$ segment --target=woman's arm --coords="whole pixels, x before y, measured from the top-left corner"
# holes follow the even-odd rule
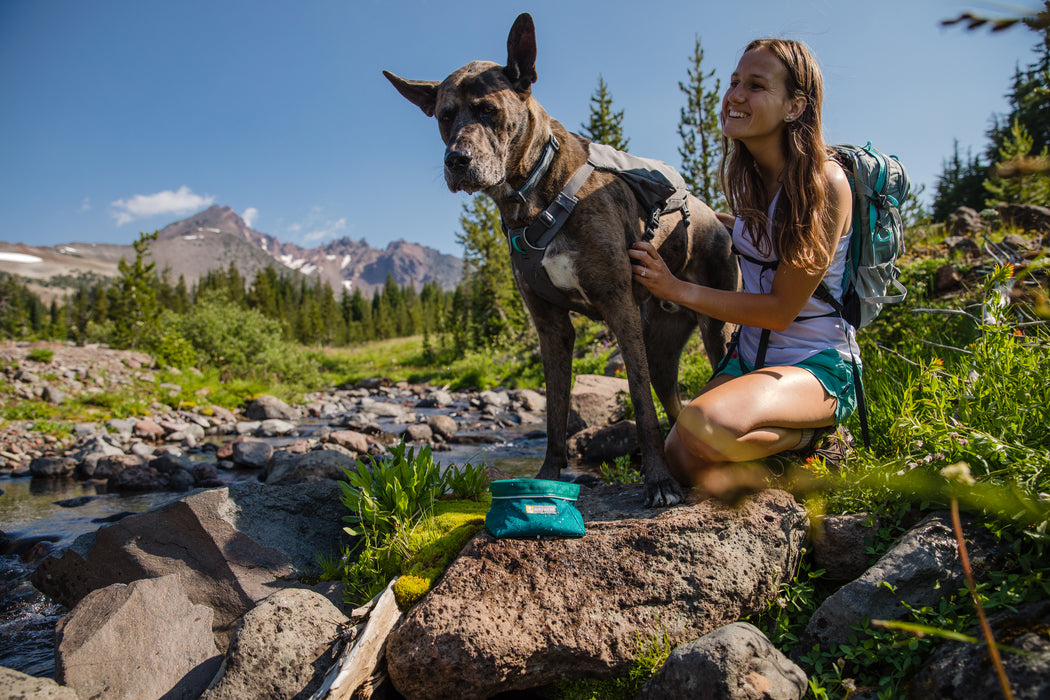
[[[770,292],[763,294],[726,291],[694,284],[678,279],[671,273],[653,245],[646,241],[637,243],[627,252],[633,261],[634,280],[642,284],[657,297],[676,303],[698,312],[727,322],[781,331],[787,328],[799,314],[820,283],[826,271],[810,273],[783,262],[777,267]],[[832,196],[829,200],[832,215],[825,235],[836,242],[849,230],[852,196],[844,173],[837,164],[829,162],[825,167],[825,175],[831,183]]]

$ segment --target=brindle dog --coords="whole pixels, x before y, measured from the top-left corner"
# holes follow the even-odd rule
[[[605,321],[616,337],[625,362],[644,463],[646,506],[668,506],[681,502],[682,490],[669,472],[663,450],[663,438],[649,388],[650,380],[669,417],[676,418],[682,407],[677,389],[678,364],[682,349],[698,324],[712,366],[724,356],[727,327],[723,323],[656,300],[640,285],[634,284],[627,249],[643,235],[646,214],[626,183],[611,173],[594,171],[577,195],[580,200],[562,229],[545,250],[541,264],[555,286],[566,293],[573,306]],[[548,115],[532,95],[531,84],[537,80],[535,31],[531,16],[522,13],[509,33],[507,66],[475,61],[449,75],[444,81],[409,81],[383,71],[398,91],[428,116],[436,116],[445,146],[444,174],[450,191],[483,192],[495,201],[508,228],[528,226],[552,201],[588,157],[588,140],[572,134]],[[566,434],[572,376],[571,365],[575,335],[568,309],[540,297],[516,271],[516,282],[538,332],[547,390],[547,451],[537,478],[556,479],[567,464]],[[728,233],[708,206],[690,196],[688,221],[676,213],[663,218],[653,241],[673,273],[684,280],[724,289],[735,289],[738,276]],[[516,196],[538,166],[552,134],[561,144],[541,179],[522,198]]]

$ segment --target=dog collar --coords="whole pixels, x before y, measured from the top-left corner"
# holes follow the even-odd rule
[[[525,204],[526,199],[542,178],[546,173],[552,162],[555,155],[561,146],[552,132],[539,160],[529,175],[523,186],[519,189],[511,192],[510,199],[519,204]]]

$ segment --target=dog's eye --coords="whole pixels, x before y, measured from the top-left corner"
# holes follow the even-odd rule
[[[479,105],[477,109],[478,113],[484,116],[490,116],[496,113],[498,109],[495,105],[488,103],[484,103]]]
[[[446,124],[451,122],[454,117],[454,113],[450,111],[446,111],[438,115],[438,120],[442,123]]]

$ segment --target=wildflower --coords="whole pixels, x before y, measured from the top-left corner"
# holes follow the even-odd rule
[[[849,693],[854,693],[856,690],[856,683],[854,679],[846,678],[842,679],[841,683],[844,689]]]
[[[941,476],[952,482],[963,485],[971,486],[976,483],[971,474],[969,465],[965,462],[958,462],[954,464],[944,468],[940,472]]]
[[[945,460],[946,456],[942,453],[940,452],[936,452],[932,456],[934,460]]]

